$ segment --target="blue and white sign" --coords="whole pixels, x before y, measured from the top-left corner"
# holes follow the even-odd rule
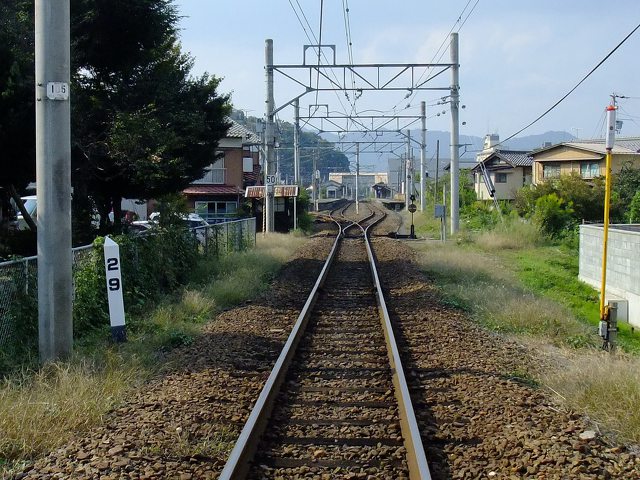
[[[126,342],[126,332],[124,306],[122,290],[121,268],[120,261],[119,248],[118,244],[108,237],[105,237],[104,250],[106,277],[106,281],[110,318],[111,330],[114,341],[119,342]]]

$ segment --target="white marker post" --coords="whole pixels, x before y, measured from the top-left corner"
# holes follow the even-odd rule
[[[118,244],[108,237],[105,237],[104,252],[107,290],[112,337],[115,342],[126,342],[126,332],[124,306],[122,290],[122,286],[120,262],[119,248]]]

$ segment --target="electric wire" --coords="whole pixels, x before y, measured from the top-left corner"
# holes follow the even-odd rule
[[[461,23],[457,31],[459,33],[462,28],[474,11],[480,0],[477,0],[463,21],[462,19],[472,0],[468,0],[466,4],[457,18],[449,31],[445,36],[442,42],[434,54],[429,63],[436,63],[440,61],[446,52],[446,50],[443,50],[450,36],[454,31],[458,23]],[[406,96],[395,105],[390,111],[395,111],[396,108],[408,98],[408,103],[406,108],[399,111],[403,111],[410,107],[411,103],[418,91],[414,91],[408,96]],[[426,74],[432,71],[433,67],[426,67],[423,72],[415,83],[418,86]]]
[[[595,128],[591,137],[592,138],[598,138],[598,131],[602,135],[604,131],[604,127],[606,115],[606,111],[604,109],[601,113],[601,114],[600,118]]]
[[[353,44],[351,32],[350,17],[350,9],[348,4],[348,0],[342,0],[343,8],[343,13],[348,56],[349,65],[354,65],[353,54]],[[356,110],[356,102],[358,98],[355,93],[353,100],[349,98],[348,92],[346,89],[344,93],[351,106],[351,110],[350,114],[353,114]],[[354,91],[356,90],[355,76],[353,71],[350,71],[351,79],[351,86]]]
[[[599,61],[597,65],[592,68],[576,85],[544,112],[531,122],[496,145],[500,145],[518,135],[536,123],[543,118],[554,109],[572,93],[585,81],[611,56],[640,28],[640,23],[635,28],[620,41],[603,59]]]
[[[292,0],[288,1],[297,18],[310,44],[317,45],[318,54],[323,56],[328,65],[329,61],[325,54],[320,46],[320,41],[316,36],[303,9],[298,0],[295,1],[300,11],[299,15],[298,12],[292,2]],[[347,110],[337,92],[334,91],[343,110],[346,114]],[[312,119],[307,119],[300,128],[302,128],[308,124]],[[335,73],[331,70],[333,76],[337,83],[340,83]],[[316,109],[313,113],[317,112],[317,99],[316,102]],[[301,14],[304,20],[304,24],[300,16]],[[318,73],[319,74],[319,68]]]
[[[625,118],[620,120],[628,120],[630,121],[637,126],[640,126],[640,124],[634,119],[640,119],[640,116],[633,115],[626,111],[622,106],[618,104],[618,108],[621,112],[625,114],[626,116]]]

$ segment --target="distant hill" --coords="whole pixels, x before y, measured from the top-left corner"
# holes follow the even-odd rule
[[[557,131],[551,131],[541,134],[513,138],[500,147],[500,148],[514,150],[531,150],[542,147],[546,142],[557,143],[574,140],[574,136],[567,132]],[[450,149],[450,135],[449,131],[427,130],[427,168],[432,171],[435,167],[436,147],[439,140],[440,169],[449,163],[451,154]],[[484,137],[460,135],[460,144],[464,146],[460,148],[461,167],[467,166],[475,161],[475,156],[483,148]],[[387,171],[387,159],[394,156],[388,153],[362,153],[360,157],[361,165],[370,166],[364,170]],[[361,134],[347,135],[342,140],[362,140]],[[337,136],[332,134],[322,134],[323,138],[328,141],[337,141]],[[411,130],[411,138],[420,141],[420,130]],[[414,147],[413,154],[415,158],[419,159],[420,151],[417,143],[413,142]],[[390,132],[388,136],[379,137],[379,139],[401,139],[402,137],[395,135]],[[406,153],[406,147],[397,144],[397,155]],[[355,162],[355,156],[348,152],[350,160]],[[354,152],[355,148],[349,151]]]

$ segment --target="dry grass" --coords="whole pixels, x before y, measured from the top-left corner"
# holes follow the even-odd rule
[[[509,250],[526,248],[538,245],[543,241],[540,232],[534,225],[515,220],[500,226],[492,230],[483,231],[474,236],[474,242],[480,247],[485,250],[494,251],[509,249]]]
[[[536,380],[556,393],[561,403],[571,410],[582,412],[608,432],[613,432],[622,441],[640,444],[640,358],[620,354],[613,356],[593,348],[571,349],[566,347],[593,346],[596,339],[590,328],[583,323],[566,307],[553,300],[527,291],[501,258],[488,252],[497,248],[506,248],[500,235],[484,234],[483,252],[451,244],[443,245],[427,245],[420,248],[420,260],[425,271],[433,276],[443,295],[445,301],[467,309],[476,320],[494,330],[517,335],[520,340],[540,352],[551,352],[552,361],[543,361],[548,366],[544,372],[536,373]]]
[[[224,308],[241,302],[254,296],[265,288],[269,279],[275,275],[282,264],[307,240],[303,237],[296,235],[274,234],[258,235],[256,249],[222,258],[217,266],[214,279],[206,288],[206,294],[213,299],[219,307]]]
[[[493,280],[500,282],[510,282],[514,280],[514,276],[503,268],[497,257],[492,256],[451,244],[442,244],[438,242],[424,244],[411,244],[422,254],[419,259],[421,266],[428,271],[443,277],[453,279],[468,279],[468,283]]]
[[[30,372],[6,381],[0,387],[0,458],[10,461],[33,458],[67,442],[75,431],[83,430],[99,422],[105,413],[122,400],[124,394],[135,382],[137,375],[136,366],[124,366],[118,357],[110,357],[106,365],[98,366],[85,362],[51,364],[35,373]]]
[[[593,352],[579,355],[568,351],[568,361],[563,363],[562,368],[557,368],[543,376],[542,381],[560,396],[561,401],[573,410],[585,413],[594,421],[603,425],[607,431],[611,431],[619,436],[619,440],[640,444],[640,385],[640,358],[621,355],[612,355],[602,352]]]
[[[421,265],[426,272],[434,277],[442,292],[445,302],[468,310],[476,320],[494,330],[510,334],[539,335],[554,344],[567,343],[573,345],[581,345],[587,343],[588,333],[586,327],[566,308],[553,301],[526,291],[511,271],[505,267],[500,259],[496,256],[451,244],[429,244],[418,248],[423,254],[419,256]]]
[[[201,289],[186,289],[177,302],[164,303],[146,317],[132,322],[132,332],[128,343],[119,348],[108,347],[101,334],[95,343],[87,342],[78,348],[88,359],[77,358],[70,362],[49,365],[37,372],[24,372],[0,383],[0,479],[11,475],[12,467],[65,444],[77,432],[86,430],[102,421],[104,415],[122,400],[129,390],[146,379],[158,368],[156,351],[188,343],[199,331],[201,325],[212,317],[218,309],[232,305],[255,295],[263,289],[270,278],[306,240],[299,236],[274,234],[265,237],[259,236],[255,250],[231,254],[220,259],[216,264],[212,283]],[[223,431],[219,437],[183,443],[184,450],[212,453],[229,450],[229,443]]]
[[[299,234],[289,234],[269,233],[271,234],[264,235],[258,234],[257,239],[257,244],[254,252],[271,256],[282,262],[288,260],[296,250],[300,248],[307,240],[305,237]]]

